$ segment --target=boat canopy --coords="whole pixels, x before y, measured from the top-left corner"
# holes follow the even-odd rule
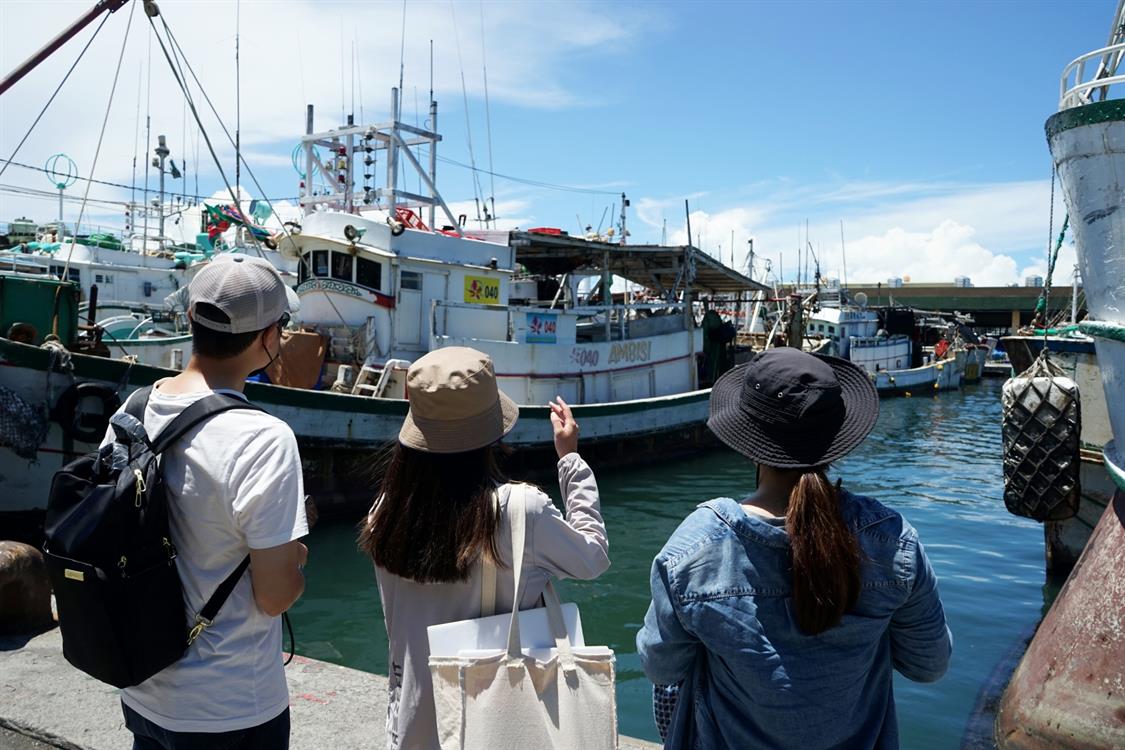
[[[686,281],[694,290],[718,294],[734,294],[757,291],[770,291],[768,287],[723,264],[706,253],[690,245],[670,246],[637,244],[627,245],[584,239],[572,236],[520,231],[512,231],[509,241],[516,251],[516,261],[535,274],[556,275],[578,271],[597,272],[606,267],[613,274],[663,294],[679,291]]]

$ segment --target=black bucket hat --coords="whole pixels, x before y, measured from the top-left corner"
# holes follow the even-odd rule
[[[828,464],[848,454],[864,440],[874,426],[879,412],[878,394],[865,370],[849,361],[830,356],[809,354],[791,347],[780,347],[757,354],[748,362],[731,369],[715,383],[710,398],[709,428],[728,446],[758,463],[781,469],[810,469]]]

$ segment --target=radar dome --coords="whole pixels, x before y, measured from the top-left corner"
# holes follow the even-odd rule
[[[868,302],[868,298],[865,292],[858,292],[855,296],[855,303],[861,307],[866,307]]]

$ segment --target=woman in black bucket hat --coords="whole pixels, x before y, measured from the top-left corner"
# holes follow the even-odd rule
[[[852,452],[872,430],[878,418],[879,398],[865,370],[845,360],[780,347],[760,354],[721,377],[712,390],[708,425],[720,440],[758,465],[758,487],[743,499],[720,498],[701,504],[673,534],[654,561],[651,582],[653,600],[636,641],[643,668],[655,685],[655,716],[669,748],[893,748],[899,745],[892,690],[892,670],[918,682],[940,679],[949,664],[952,642],[932,571],[914,529],[897,512],[872,499],[852,494],[827,478],[828,464]]]

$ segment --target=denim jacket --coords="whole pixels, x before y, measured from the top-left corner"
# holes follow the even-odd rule
[[[863,560],[859,601],[835,627],[813,637],[798,629],[792,611],[789,542],[782,520],[748,515],[737,501],[723,497],[701,504],[676,530],[654,561],[650,578],[653,600],[636,640],[644,673],[657,685],[684,683],[669,732],[668,747],[715,750],[722,748],[898,748],[898,734],[892,690],[892,668],[914,681],[936,681],[946,672],[953,646],[934,576],[914,528],[898,513],[872,499],[841,492],[841,508],[846,522],[857,535]]]

